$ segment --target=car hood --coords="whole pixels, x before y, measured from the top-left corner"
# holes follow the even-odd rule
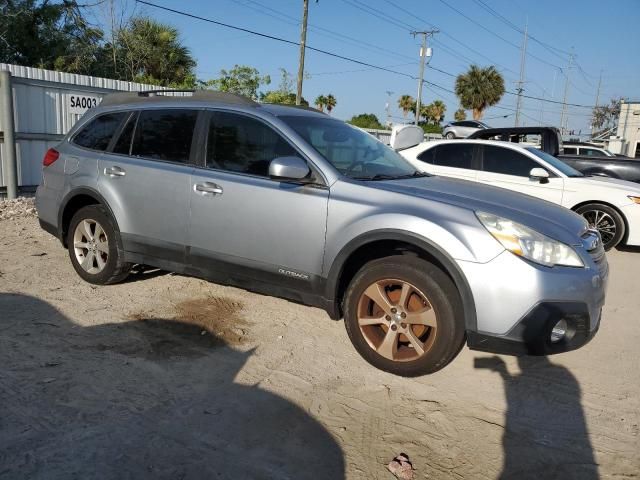
[[[481,211],[504,217],[524,225],[561,242],[575,245],[580,244],[580,237],[587,225],[583,218],[570,210],[555,204],[526,195],[500,188],[463,180],[437,176],[375,182],[376,187],[381,189],[428,200],[445,203],[474,211]]]
[[[640,184],[620,179],[595,175],[597,176],[573,177],[567,177],[564,183],[576,187],[594,187],[607,190],[613,192],[622,193],[626,195],[640,195]]]

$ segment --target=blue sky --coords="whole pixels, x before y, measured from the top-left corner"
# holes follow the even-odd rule
[[[527,21],[529,33],[550,49],[529,38],[525,70],[525,94],[562,101],[569,55],[564,54],[574,48],[577,66],[570,71],[569,103],[594,105],[599,74],[602,69],[601,103],[615,96],[640,99],[640,0],[614,0],[607,2],[586,0],[377,0],[310,0],[308,45],[417,76],[419,41],[410,35],[410,29],[427,30],[434,26],[441,30],[432,44],[433,54],[424,78],[452,91],[455,78],[433,68],[456,75],[466,70],[471,62],[484,66],[493,64],[504,74],[507,90],[514,91],[519,76],[522,35],[487,10],[483,2],[521,30]],[[135,10],[177,27],[198,63],[197,74],[202,79],[215,78],[221,68],[229,69],[235,64],[249,65],[272,77],[271,89],[277,87],[280,67],[297,73],[298,48],[138,4]],[[332,93],[339,101],[334,116],[345,120],[358,113],[373,113],[384,120],[387,91],[391,91],[391,114],[401,121],[396,99],[404,93],[416,97],[417,81],[398,75],[376,70],[307,50],[305,69],[310,76],[304,83],[304,95],[311,103],[317,95]],[[299,40],[299,22],[303,0],[151,0],[157,4],[295,41]],[[561,105],[546,103],[542,112],[540,100],[523,99],[523,121],[528,125],[539,124],[542,115],[544,123],[559,124]],[[484,118],[493,126],[513,125],[516,97],[506,94],[498,106],[487,110]],[[441,99],[447,104],[446,120],[451,119],[458,105],[454,94],[428,86],[423,93],[424,102]],[[589,129],[589,108],[569,107],[569,128],[585,132]],[[449,4],[480,24],[484,29],[450,8]],[[362,5],[373,8],[373,14],[363,11]]]

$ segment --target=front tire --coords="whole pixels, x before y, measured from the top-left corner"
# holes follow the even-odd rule
[[[447,135],[446,133],[445,138],[451,140],[456,138],[455,134],[452,132],[447,132]]]
[[[599,232],[602,238],[604,248],[608,251],[618,245],[624,237],[626,229],[624,220],[618,211],[607,205],[596,203],[591,203],[577,208],[576,212],[584,217],[592,228],[596,228]]]
[[[86,281],[93,284],[104,285],[116,283],[125,279],[128,275],[132,265],[124,261],[124,253],[119,232],[106,209],[101,205],[91,205],[82,208],[75,213],[70,222],[67,240],[68,249],[71,262],[78,275]]]
[[[359,354],[374,367],[399,376],[412,377],[433,373],[443,368],[453,360],[462,348],[465,338],[464,320],[458,291],[450,278],[436,266],[414,256],[405,255],[384,258],[367,263],[355,276],[348,287],[344,301],[345,326],[350,339]]]

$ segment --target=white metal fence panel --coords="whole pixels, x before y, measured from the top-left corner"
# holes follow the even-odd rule
[[[57,143],[89,108],[98,104],[103,96],[113,91],[140,91],[164,88],[151,85],[54,71],[0,63],[0,70],[10,71],[13,97],[16,146],[18,186],[37,186],[41,179],[41,163],[46,150]],[[3,136],[0,136],[0,187],[6,186],[3,170],[4,147]],[[0,122],[0,132],[4,132],[4,127]]]

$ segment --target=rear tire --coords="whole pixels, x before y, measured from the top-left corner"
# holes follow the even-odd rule
[[[591,203],[574,210],[585,218],[591,227],[595,228],[600,232],[605,250],[610,250],[619,244],[624,237],[626,229],[624,220],[618,211],[607,205],[596,203]]]
[[[82,279],[93,284],[104,285],[117,283],[125,279],[133,265],[124,261],[124,252],[119,232],[114,222],[105,207],[101,205],[89,205],[78,210],[71,219],[68,231],[67,242],[69,254],[73,267]]]
[[[360,355],[374,367],[399,376],[412,377],[433,373],[443,368],[455,358],[463,346],[465,339],[464,317],[458,292],[452,280],[435,265],[413,256],[405,255],[384,258],[367,263],[356,274],[347,289],[343,305],[346,330],[352,343]]]

